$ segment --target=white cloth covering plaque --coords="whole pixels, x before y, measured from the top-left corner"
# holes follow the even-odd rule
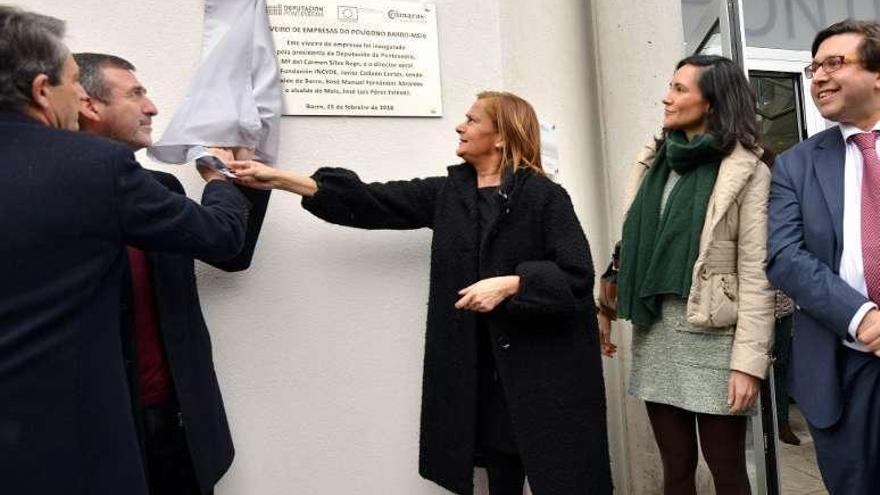
[[[193,161],[205,154],[205,146],[241,147],[254,149],[258,160],[273,164],[277,161],[282,96],[273,40],[268,25],[265,0],[205,0],[205,20],[202,59],[185,97],[162,136],[147,152],[152,159],[167,163],[182,163]]]

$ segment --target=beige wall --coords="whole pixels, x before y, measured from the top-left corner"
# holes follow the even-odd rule
[[[217,489],[217,494],[438,494],[447,492],[419,478],[417,471],[418,425],[430,232],[361,232],[328,225],[303,212],[294,196],[274,192],[252,269],[242,274],[227,274],[206,266],[198,267],[203,306],[213,335],[215,358],[237,448],[236,463]],[[635,150],[658,127],[661,111],[660,99],[682,43],[678,0],[627,2],[613,0],[437,0],[444,113],[441,119],[396,118],[284,117],[280,166],[306,173],[323,164],[347,165],[371,181],[442,174],[446,165],[456,162],[454,127],[480,89],[514,90],[532,102],[542,118],[559,126],[561,182],[569,191],[591,244],[598,270],[605,265],[620,219],[620,184]],[[182,98],[199,57],[202,25],[201,0],[76,1],[20,0],[21,6],[68,20],[73,50],[113,52],[131,60],[160,110],[154,127],[158,138]],[[640,405],[624,395],[625,357],[606,362],[613,466],[618,493],[654,493],[659,479],[655,448]],[[179,175],[193,198],[199,195],[202,183],[190,167],[157,166]],[[484,493],[482,474],[478,474],[479,493]]]
[[[660,128],[663,107],[661,101],[673,68],[682,55],[681,0],[657,0],[650,2],[629,2],[607,1],[593,3],[596,29],[596,60],[600,100],[604,171],[606,188],[609,192],[605,210],[610,242],[619,238],[623,215],[623,186],[637,152]],[[606,361],[609,403],[614,403],[612,410],[621,415],[613,419],[621,422],[620,441],[616,447],[622,451],[619,457],[625,459],[627,473],[620,476],[629,483],[628,492],[636,494],[657,493],[662,481],[662,467],[642,402],[626,394],[627,375],[630,362],[630,330],[627,324],[614,324],[614,340],[619,346],[618,356],[611,362]]]

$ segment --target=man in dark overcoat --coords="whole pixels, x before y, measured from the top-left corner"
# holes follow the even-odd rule
[[[56,19],[0,5],[0,153],[4,180],[0,182],[0,230],[5,234],[0,246],[0,491],[5,494],[146,495],[147,491],[121,349],[120,328],[123,281],[127,268],[126,245],[153,251],[167,251],[217,260],[230,258],[241,251],[249,209],[245,197],[219,174],[208,169],[201,173],[207,181],[201,206],[165,188],[136,162],[130,148],[76,131],[83,90],[78,81],[79,68],[63,42],[64,23]]]
[[[199,301],[193,256],[142,250],[128,246],[129,279],[124,287],[123,314],[123,339],[134,407],[141,428],[146,471],[151,492],[155,494],[207,494],[232,464],[234,450],[224,406],[213,363],[211,341]],[[135,68],[129,61],[112,55],[92,53],[78,53],[73,55],[80,68],[80,81],[87,95],[80,113],[80,130],[118,141],[135,152],[152,144],[152,118],[159,112],[135,74]],[[249,266],[268,202],[270,192],[239,188],[252,204],[244,250],[233,259],[221,262],[206,260],[210,264],[228,271],[244,270]],[[174,175],[151,169],[151,175],[173,192],[185,194],[183,187]]]

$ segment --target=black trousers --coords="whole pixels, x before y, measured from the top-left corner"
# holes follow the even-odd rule
[[[864,353],[846,348],[841,355],[845,401],[841,418],[832,427],[821,429],[810,426],[822,478],[831,495],[875,495],[880,493],[880,421],[880,360],[871,353]]]
[[[789,401],[788,388],[792,341],[792,331],[793,317],[790,315],[776,320],[775,329],[775,337],[773,350],[776,358],[773,364],[774,374],[775,396],[777,407],[777,424],[780,428],[789,423]]]
[[[157,407],[143,409],[145,460],[150,495],[209,495],[213,492],[202,494],[200,490],[186,441],[184,428],[178,408],[174,402]]]

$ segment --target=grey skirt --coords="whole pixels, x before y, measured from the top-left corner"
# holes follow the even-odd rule
[[[724,329],[707,329],[691,326],[687,321],[687,301],[677,297],[669,297],[663,301],[661,319],[647,327],[633,326],[632,349],[632,362],[629,387],[629,393],[643,400],[671,405],[693,412],[722,415],[730,415],[728,400],[728,387],[731,370],[730,365],[734,328]],[[754,408],[744,414],[754,414]]]

